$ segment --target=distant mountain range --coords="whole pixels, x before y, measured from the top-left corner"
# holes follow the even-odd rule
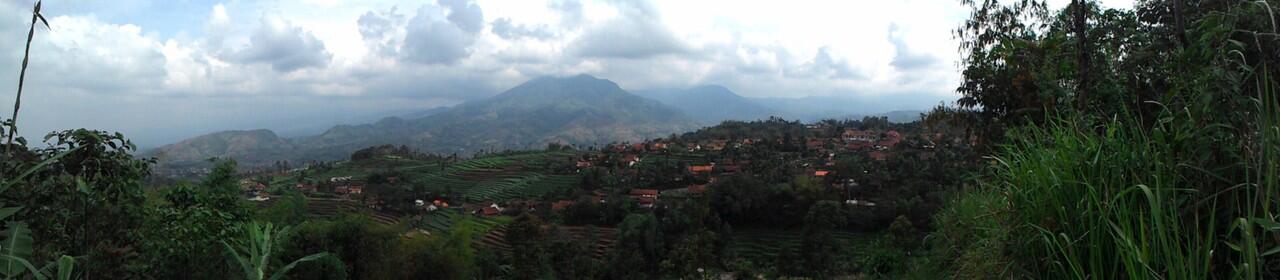
[[[355,150],[378,145],[403,145],[425,151],[466,156],[483,150],[523,149],[544,147],[547,143],[565,143],[579,145],[603,144],[618,141],[635,141],[666,136],[729,120],[754,120],[777,116],[792,120],[813,121],[827,118],[860,119],[864,115],[852,113],[857,104],[816,98],[788,99],[758,99],[744,98],[721,86],[710,85],[681,89],[647,90],[632,94],[611,81],[586,75],[568,77],[547,77],[534,79],[494,96],[449,107],[437,107],[421,111],[401,113],[369,124],[334,126],[317,135],[285,137],[266,129],[218,132],[192,138],[148,151],[143,156],[157,156],[160,170],[207,166],[208,157],[231,158],[248,167],[268,165],[276,161],[304,162],[314,160],[334,160],[346,158]],[[910,122],[919,118],[920,111],[895,111],[882,114],[894,122]]]
[[[738,95],[723,86],[713,85],[707,85],[683,89],[668,89],[637,91],[639,95],[651,98],[670,106],[680,109],[686,114],[707,125],[714,125],[726,120],[750,120],[765,119],[771,116],[783,116],[782,112],[761,105],[753,101]]]
[[[280,160],[296,162],[315,160],[333,160],[345,158],[353,151],[375,145],[403,145],[426,151],[466,155],[483,150],[539,148],[553,142],[583,145],[602,144],[614,141],[634,141],[665,136],[698,128],[697,124],[680,110],[627,92],[613,82],[586,75],[569,77],[550,77],[534,79],[490,98],[405,115],[410,118],[390,117],[371,124],[335,126],[318,135],[282,139],[270,130],[226,131],[201,136],[157,148],[146,154],[158,157],[160,168],[181,168],[202,166],[209,157],[225,157],[235,159],[245,166],[261,166]]]
[[[665,89],[637,91],[639,95],[651,98],[673,107],[680,109],[705,125],[714,125],[726,120],[753,120],[764,119],[775,116],[790,120],[799,120],[805,122],[812,122],[824,119],[860,119],[866,116],[886,116],[891,122],[906,123],[918,120],[923,111],[913,110],[902,110],[868,114],[864,112],[875,112],[883,109],[874,104],[865,104],[856,99],[837,97],[767,98],[748,98],[740,96],[725,87],[716,85],[707,85],[683,89]]]

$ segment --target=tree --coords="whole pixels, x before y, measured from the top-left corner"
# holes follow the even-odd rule
[[[276,197],[276,202],[264,209],[257,210],[257,220],[283,225],[294,225],[304,222],[308,216],[307,209],[308,202],[305,196],[295,192],[290,192],[285,195]]]
[[[910,220],[905,216],[899,215],[889,226],[888,230],[892,235],[892,240],[895,247],[907,249],[914,249],[919,233]]]
[[[397,230],[373,222],[366,216],[352,214],[330,221],[307,221],[295,227],[287,242],[283,244],[279,256],[281,260],[290,260],[300,258],[315,252],[328,252],[336,256],[345,264],[346,274],[353,279],[393,279],[400,270],[411,265],[387,260],[401,259],[394,254],[396,248],[400,245],[401,233]],[[317,275],[311,272],[332,269],[315,262],[303,264],[291,274],[291,278],[314,279]],[[413,267],[422,267],[422,264],[412,264]]]
[[[658,265],[662,258],[663,247],[657,220],[652,214],[630,214],[618,226],[618,238],[608,265],[611,277],[615,279],[650,279],[650,273],[658,270]]]
[[[750,224],[754,222],[761,222],[758,214],[769,206],[767,185],[749,174],[739,173],[709,186],[709,196],[712,209],[718,211],[721,217],[736,224]]]
[[[35,251],[36,259],[53,259],[62,254],[84,256],[83,273],[111,278],[131,278],[130,264],[138,257],[137,249],[142,241],[136,232],[145,218],[143,180],[149,173],[152,160],[137,159],[132,156],[135,146],[118,133],[77,129],[52,133],[47,136],[52,147],[27,151],[14,151],[15,158],[0,160],[0,177],[11,178],[12,190],[1,194],[8,199],[42,207],[26,207],[14,215],[15,219],[28,221],[33,235],[39,237]],[[26,177],[17,178],[21,170],[31,170]]]
[[[541,220],[531,214],[526,213],[518,217],[507,227],[506,238],[507,243],[511,245],[512,249],[511,263],[516,276],[523,279],[541,279],[549,277],[551,271],[546,250],[546,234]]]
[[[555,272],[555,279],[599,279],[600,265],[599,261],[593,258],[593,249],[591,245],[595,244],[595,240],[589,238],[585,241],[581,241],[569,238],[559,238],[550,243],[548,249],[550,256],[550,260]]]
[[[386,261],[396,263],[398,274],[394,276],[399,279],[472,279],[475,269],[475,253],[471,246],[472,236],[469,230],[462,227],[455,227],[445,234],[438,236],[416,236],[409,238],[402,238]]]
[[[1021,123],[1027,119],[1038,120],[1046,108],[1052,108],[1058,100],[1054,97],[1041,95],[1039,81],[1034,71],[1041,68],[1040,64],[1048,62],[1045,49],[1056,48],[1056,44],[1032,44],[1038,35],[1036,21],[1043,21],[1047,16],[1047,9],[1043,1],[1020,1],[1008,6],[995,1],[961,0],[962,3],[971,7],[970,17],[955,33],[961,44],[965,68],[962,73],[964,81],[957,90],[963,96],[956,102],[961,108],[970,109],[981,108],[977,115],[984,125],[978,128],[978,136],[984,140],[1001,137],[1004,125]]]
[[[207,187],[195,186],[185,183],[180,183],[162,192],[160,198],[148,201],[147,214],[139,232],[143,241],[141,258],[146,265],[145,269],[149,275],[159,278],[222,279],[230,277],[230,271],[224,266],[208,265],[221,262],[223,250],[219,245],[218,241],[233,238],[236,226],[247,221],[246,217],[237,217],[234,213],[243,213],[242,205],[213,203],[214,198]],[[220,208],[214,205],[237,207],[232,209]]]
[[[820,201],[813,205],[804,219],[805,220],[801,243],[800,253],[807,273],[815,276],[828,275],[834,266],[835,257],[839,251],[833,232],[845,226],[846,218],[839,202],[833,201]]]
[[[683,279],[695,279],[705,277],[707,272],[720,267],[719,259],[715,247],[718,242],[717,235],[709,231],[704,230],[686,235],[674,244],[666,259],[660,263],[661,270],[670,275],[678,276]]]

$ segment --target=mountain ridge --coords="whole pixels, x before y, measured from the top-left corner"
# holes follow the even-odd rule
[[[295,162],[344,159],[354,150],[377,145],[403,145],[430,152],[466,154],[486,150],[530,148],[554,142],[579,145],[592,145],[618,141],[634,141],[665,136],[697,128],[696,123],[679,110],[623,90],[614,82],[584,74],[566,77],[542,77],[531,80],[491,97],[464,103],[446,109],[434,110],[417,118],[387,117],[376,122],[356,125],[336,125],[319,134],[292,138],[282,138],[265,129],[215,132],[154,149],[149,153],[160,158],[161,167],[195,167],[209,157],[228,157],[240,161],[247,167],[261,166],[279,160]]]
[[[783,112],[766,107],[739,95],[722,85],[707,84],[686,88],[662,89],[653,89],[637,92],[638,95],[648,97],[673,107],[677,108],[705,124],[712,125],[727,120],[742,120],[747,121],[767,118],[771,116],[779,115]]]

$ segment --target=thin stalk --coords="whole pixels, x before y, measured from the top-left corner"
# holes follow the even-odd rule
[[[19,82],[10,124],[10,129],[6,144],[5,153],[10,155],[14,138],[17,131],[17,118],[20,107],[21,100],[25,79],[25,73],[28,67],[29,59],[29,54],[34,35],[35,28],[38,21],[43,23],[48,28],[48,23],[40,13],[41,7],[41,2],[37,1],[33,10],[32,21],[29,31],[21,67]]]

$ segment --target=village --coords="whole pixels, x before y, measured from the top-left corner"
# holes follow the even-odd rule
[[[395,169],[383,167],[362,171],[348,170],[347,175],[300,179],[308,170],[301,168],[281,172],[272,177],[247,178],[241,182],[248,200],[263,202],[286,191],[300,193],[311,199],[339,200],[388,216],[419,220],[441,211],[451,211],[479,217],[516,216],[522,213],[562,214],[577,204],[605,205],[616,199],[630,209],[641,211],[668,208],[688,199],[705,199],[711,189],[726,178],[742,173],[763,174],[768,169],[784,170],[788,176],[802,176],[836,194],[849,207],[877,207],[879,192],[867,187],[871,182],[858,182],[856,174],[840,174],[839,161],[850,160],[882,162],[904,156],[919,162],[933,158],[935,148],[946,139],[949,144],[968,144],[959,137],[946,138],[942,131],[905,133],[893,128],[867,129],[828,123],[817,123],[794,127],[800,137],[696,137],[680,137],[650,140],[638,143],[616,143],[583,150],[569,150],[536,156],[537,163],[514,161],[486,166],[460,167],[477,160],[439,160],[439,169],[427,173],[449,173],[424,177],[405,172],[377,173]],[[550,186],[548,192],[527,192],[523,190],[546,184],[534,183],[507,183],[512,180],[548,177],[543,175],[559,176],[560,186]],[[515,195],[484,195],[472,190],[487,188],[498,193],[520,193]],[[272,181],[290,188],[275,188],[276,194],[267,190]],[[384,160],[403,160],[402,156],[383,155]],[[771,163],[784,162],[784,167],[758,163]],[[343,162],[337,164],[356,165],[360,163]],[[389,189],[412,190],[417,191],[386,191]],[[913,127],[902,128],[923,131]]]

